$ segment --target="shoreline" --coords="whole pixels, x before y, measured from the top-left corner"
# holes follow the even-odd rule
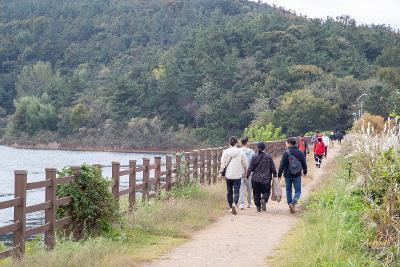
[[[42,143],[34,144],[26,144],[14,142],[12,143],[4,142],[0,142],[0,145],[5,146],[11,147],[17,149],[45,150],[59,150],[66,151],[99,152],[106,152],[129,153],[151,153],[158,154],[156,153],[170,154],[174,154],[180,152],[192,151],[194,148],[182,148],[178,149],[168,148],[163,149],[161,148],[142,148],[128,149],[120,147],[110,146],[94,146],[74,145],[70,145],[63,143],[53,142],[46,144]]]

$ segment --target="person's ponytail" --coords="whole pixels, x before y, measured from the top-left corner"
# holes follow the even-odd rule
[[[258,154],[262,154],[266,148],[266,146],[264,142],[258,142],[257,145]]]

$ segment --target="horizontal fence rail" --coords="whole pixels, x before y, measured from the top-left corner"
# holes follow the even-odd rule
[[[196,150],[165,156],[165,163],[161,162],[161,157],[156,157],[152,160],[144,158],[139,166],[136,160],[130,160],[128,165],[122,165],[118,162],[114,162],[110,165],[93,165],[101,170],[104,167],[112,167],[112,185],[110,189],[115,198],[119,201],[121,197],[127,197],[129,205],[127,210],[121,211],[122,215],[133,211],[137,201],[137,194],[141,192],[142,202],[146,203],[151,197],[159,197],[162,190],[169,192],[174,185],[198,179],[200,183],[209,185],[217,183],[219,179],[218,173],[223,150],[228,147],[219,147]],[[57,229],[65,226],[73,222],[71,217],[56,219],[56,211],[58,207],[71,204],[73,201],[72,197],[57,198],[56,193],[57,185],[67,184],[73,181],[81,168],[76,166],[72,167],[76,175],[57,177],[57,170],[53,168],[46,168],[44,181],[27,182],[28,171],[18,170],[14,171],[14,198],[0,202],[0,210],[10,208],[14,209],[13,223],[0,227],[0,235],[12,233],[12,247],[0,253],[0,260],[12,256],[17,259],[21,258],[25,252],[25,241],[28,237],[39,234],[44,234],[44,243],[47,248],[52,249],[56,242],[55,234]],[[27,214],[44,210],[45,216],[44,224],[33,228],[26,229],[26,222]],[[45,202],[29,206],[26,205],[27,191],[44,188],[45,194]],[[284,141],[266,142],[268,152],[275,157],[279,155],[286,149]],[[120,177],[128,177],[128,188],[121,189]],[[142,173],[141,183],[137,183],[137,173]],[[251,144],[249,148],[256,149],[256,144]],[[129,169],[121,171],[121,167]]]

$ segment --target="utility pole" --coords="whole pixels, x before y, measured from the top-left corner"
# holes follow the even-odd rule
[[[365,93],[361,95],[356,99],[356,102],[362,101],[360,103],[360,105],[359,117],[360,119],[363,115],[363,111],[364,97],[368,95],[368,94]]]

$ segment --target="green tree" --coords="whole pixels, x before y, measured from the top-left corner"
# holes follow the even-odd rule
[[[31,95],[40,96],[44,92],[46,88],[51,82],[54,78],[53,70],[49,62],[38,61],[34,65],[30,66],[24,66],[20,74],[18,75],[15,86],[18,98],[19,97],[27,95]]]
[[[394,111],[392,106],[391,108],[391,101],[392,97],[388,97],[392,95],[392,89],[389,87],[382,84],[378,85],[376,85],[369,88],[368,94],[365,101],[364,105],[365,111],[375,115],[379,115],[385,117],[386,117],[393,111]]]
[[[290,136],[297,136],[316,129],[325,130],[329,130],[337,126],[338,126],[338,110],[337,106],[331,105],[328,101],[321,97],[317,97],[309,90],[298,90],[286,95],[279,108],[275,112],[274,117],[275,125],[280,125],[285,133]]]
[[[40,99],[36,97],[29,96],[25,96],[15,102],[15,107],[16,111],[11,117],[7,125],[7,131],[9,135],[14,135],[25,134],[32,135],[36,133],[41,130],[48,130],[52,131],[56,130],[57,121],[57,117],[55,112],[55,108],[49,104],[45,104],[41,103]]]
[[[391,47],[386,47],[383,51],[383,53],[377,58],[377,62],[380,66],[385,67],[400,67],[400,47],[396,46],[389,46]]]

